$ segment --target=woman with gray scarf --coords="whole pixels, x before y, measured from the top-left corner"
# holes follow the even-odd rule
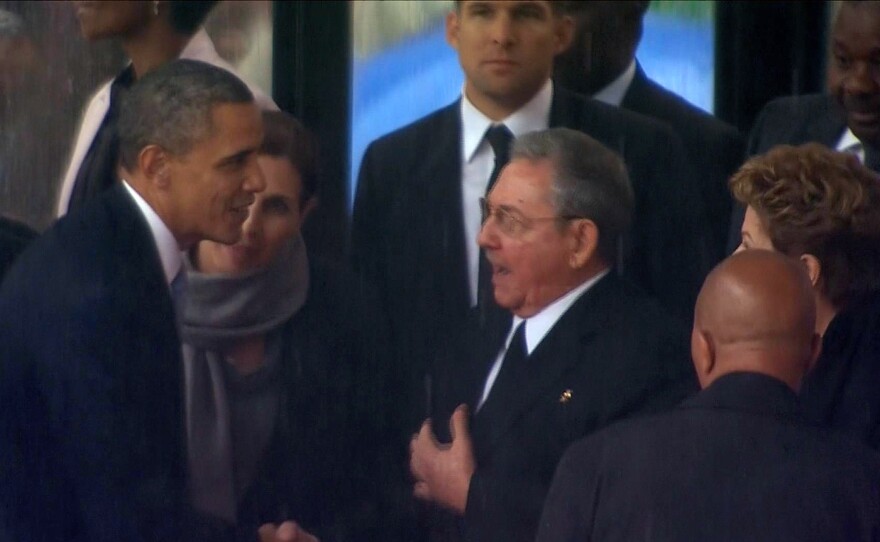
[[[366,289],[351,278],[310,261],[299,229],[316,202],[315,143],[299,122],[283,112],[265,112],[265,140],[258,158],[268,186],[251,205],[241,241],[231,246],[202,241],[189,255],[182,337],[184,345],[190,500],[202,533],[210,533],[210,539],[255,540],[258,527],[262,540],[275,540],[273,532],[283,522],[278,534],[298,528],[301,540],[358,540],[371,539],[377,513],[373,493],[382,481],[376,479],[385,421],[382,367],[387,361],[380,318],[366,310],[376,305],[365,297]]]

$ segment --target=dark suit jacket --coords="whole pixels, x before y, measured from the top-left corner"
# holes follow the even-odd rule
[[[32,241],[37,237],[37,233],[32,229],[26,225],[0,215],[0,282],[17,257],[28,245]]]
[[[424,367],[454,325],[464,320],[470,308],[465,242],[476,242],[465,238],[461,205],[461,121],[458,101],[370,144],[361,165],[352,226],[352,258],[356,270],[375,283],[393,323],[392,330],[413,390],[422,390]],[[680,181],[688,176],[688,167],[678,138],[663,124],[633,113],[589,100],[557,87],[553,97],[549,126],[562,126],[581,130],[620,154],[628,165],[635,196],[634,223],[628,240],[629,252],[623,263],[623,272],[681,316],[690,319],[696,293],[707,270],[709,257],[701,233],[706,231],[699,198]],[[425,409],[417,400],[413,409],[416,423],[424,416]]]
[[[730,176],[734,173],[744,160],[745,140],[738,130],[696,107],[678,95],[657,84],[647,76],[641,66],[637,66],[635,75],[623,99],[621,107],[662,121],[668,124],[682,140],[694,169],[697,188],[700,190],[711,230],[712,253],[715,260],[723,258],[728,236],[732,200],[727,183]]]
[[[685,540],[740,541],[875,541],[880,539],[880,457],[854,440],[845,439],[803,421],[795,394],[780,381],[750,372],[723,376],[697,396],[671,412],[615,425],[570,447],[560,463],[542,515],[538,541],[681,541]]]
[[[764,153],[773,147],[780,144],[799,145],[810,142],[816,142],[834,148],[847,126],[845,114],[842,109],[831,96],[824,94],[807,95],[778,98],[770,102],[761,110],[750,133],[747,151],[749,157]],[[745,208],[738,204],[733,207],[730,225],[727,252],[732,253],[740,243],[740,234]]]
[[[693,370],[688,362],[686,330],[660,308],[612,274],[597,282],[565,313],[528,358],[529,374],[516,401],[505,405],[491,394],[472,418],[471,429],[477,468],[470,484],[465,517],[460,523],[449,514],[439,512],[433,519],[434,540],[503,541],[532,541],[535,535],[541,507],[558,460],[571,442],[608,424],[634,414],[671,407],[696,388]],[[444,431],[449,417],[457,404],[467,403],[472,411],[509,328],[509,319],[491,323],[488,328],[463,336],[460,345],[436,371],[434,426],[441,441],[449,437]],[[561,395],[568,390],[572,396],[566,401]]]
[[[58,222],[27,250],[9,273],[0,291],[0,517],[7,519],[6,531],[17,541],[46,540],[100,541],[180,539],[184,481],[183,418],[181,408],[181,355],[170,294],[148,226],[121,184],[89,207]]]
[[[821,355],[815,366],[804,380],[800,395],[806,411],[811,418],[824,425],[844,430],[876,449],[880,449],[880,358],[880,292],[874,292],[838,313],[830,323],[823,337]]]

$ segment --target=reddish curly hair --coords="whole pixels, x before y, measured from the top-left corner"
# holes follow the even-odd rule
[[[880,289],[880,178],[861,164],[853,155],[836,152],[815,142],[799,146],[782,145],[747,161],[729,181],[730,190],[738,202],[753,207],[776,250],[794,257],[804,254],[814,255],[821,263],[820,290],[838,310],[865,293]]]

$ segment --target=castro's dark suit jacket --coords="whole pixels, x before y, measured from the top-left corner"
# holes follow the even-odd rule
[[[182,536],[185,462],[183,440],[181,353],[170,294],[148,226],[121,184],[80,213],[62,219],[28,249],[10,271],[0,291],[0,518],[5,518],[8,535],[17,541],[58,541],[179,540]]]
[[[824,94],[807,95],[778,98],[770,102],[761,110],[750,133],[747,151],[749,157],[762,154],[778,144],[799,145],[810,142],[815,142],[834,148],[847,126],[845,113],[832,96]],[[732,212],[727,250],[728,254],[733,252],[740,243],[740,233],[745,210],[742,205],[735,204]]]
[[[462,521],[440,510],[432,519],[432,540],[504,541],[509,542],[534,540],[541,508],[557,462],[570,443],[612,422],[638,413],[669,408],[696,389],[695,376],[687,358],[687,332],[654,303],[640,294],[611,273],[599,281],[568,309],[528,358],[529,375],[514,403],[503,404],[491,394],[470,421],[477,468],[470,484],[465,517]],[[509,330],[509,317],[489,324],[487,328],[464,335],[445,363],[437,367],[436,407],[433,418],[439,440],[445,440],[449,417],[457,404],[467,403],[473,413],[487,376]],[[562,396],[567,390],[570,394],[568,401]]]
[[[668,124],[682,140],[694,169],[711,230],[712,255],[716,261],[722,259],[727,241],[732,201],[727,182],[744,160],[745,140],[738,130],[696,107],[678,95],[657,84],[647,76],[641,66],[637,65],[636,73],[621,103],[621,107],[662,121]]]
[[[672,412],[618,424],[570,447],[560,463],[541,518],[538,542],[585,541],[682,541],[686,540],[745,541],[851,542],[880,540],[880,457],[860,444],[811,425],[801,417],[796,395],[779,380],[753,373],[736,373],[720,378],[707,389]]]
[[[376,285],[392,321],[392,331],[415,390],[423,390],[423,370],[453,326],[466,319],[470,304],[465,242],[476,243],[465,239],[462,211],[461,172],[461,128],[460,106],[458,101],[374,142],[368,148],[361,167],[352,225],[352,258],[355,269]],[[621,154],[628,167],[635,196],[634,223],[627,243],[629,252],[622,265],[623,273],[686,319],[690,318],[696,293],[709,267],[706,243],[701,234],[706,231],[700,198],[684,184],[692,181],[680,141],[666,125],[645,117],[594,101],[555,87],[549,125],[579,129]],[[413,408],[416,424],[424,416],[425,408],[416,400]]]

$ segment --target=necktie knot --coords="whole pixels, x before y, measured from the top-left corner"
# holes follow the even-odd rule
[[[514,137],[511,131],[503,124],[490,126],[485,135],[486,138],[493,150],[495,158],[496,168],[505,165],[509,159],[510,147]]]

